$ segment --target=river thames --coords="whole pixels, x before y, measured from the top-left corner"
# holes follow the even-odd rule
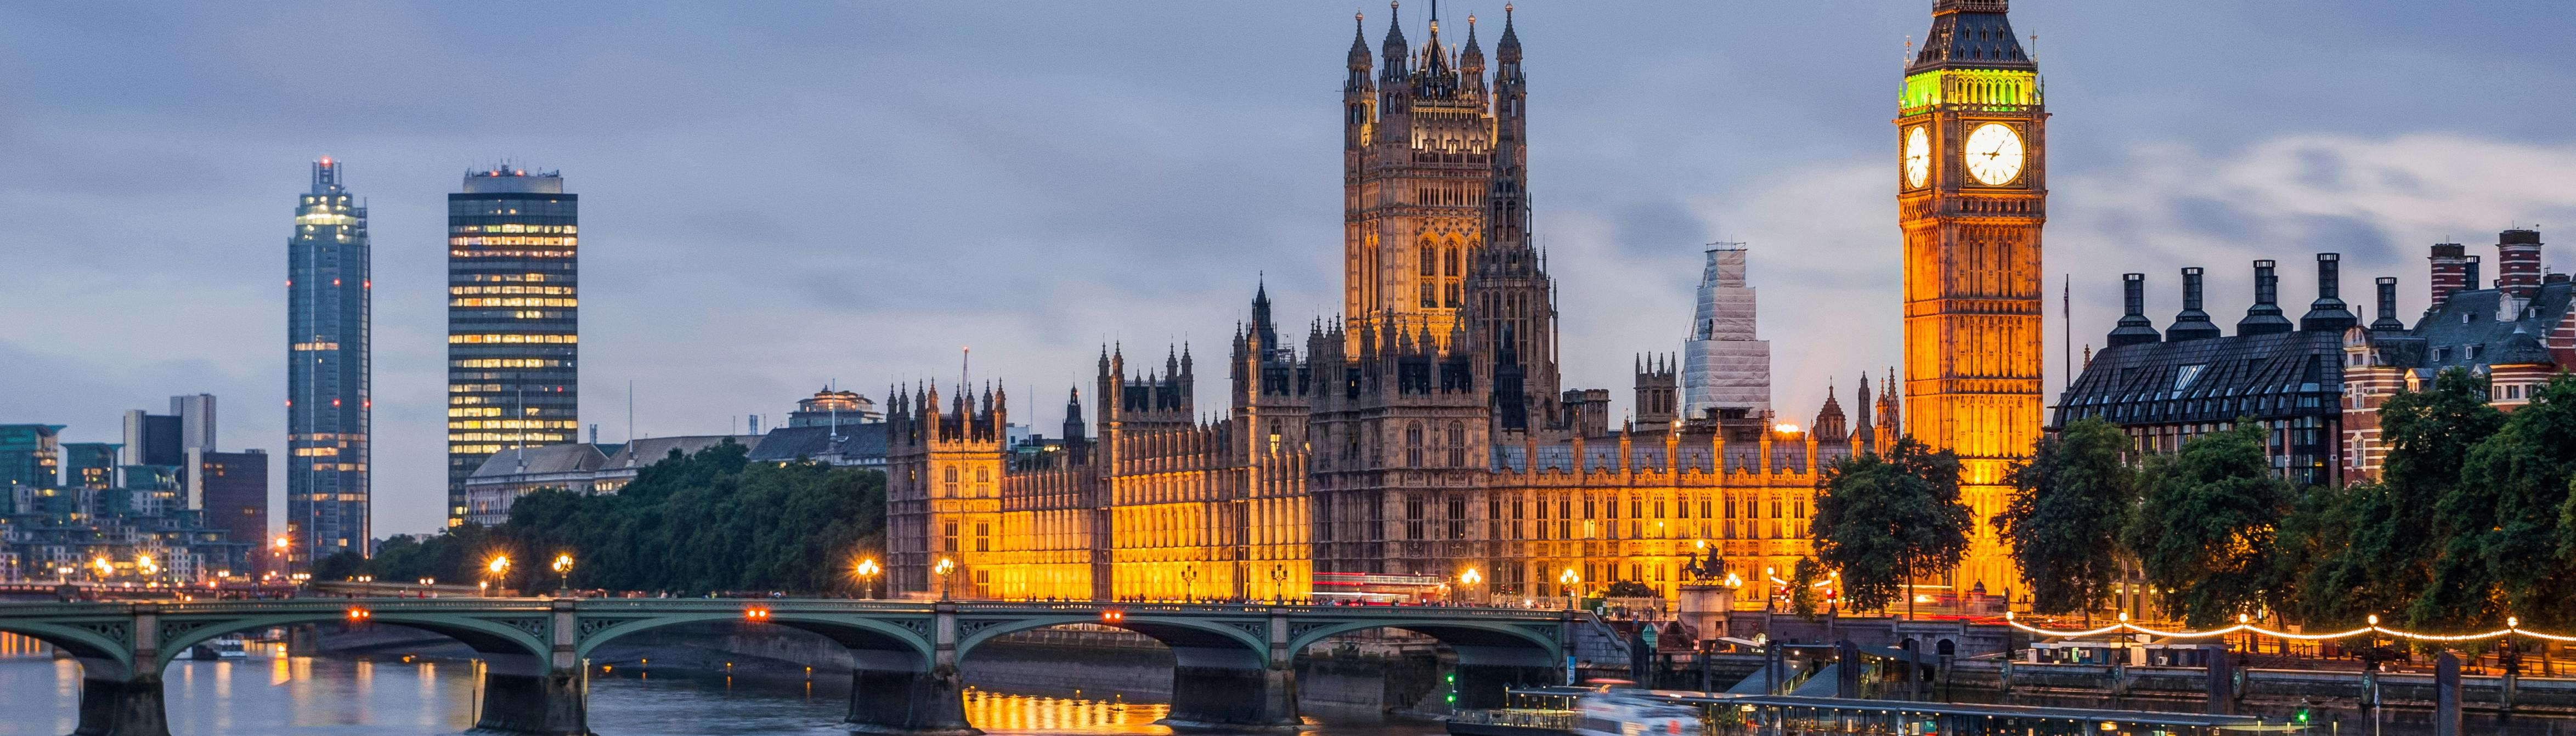
[[[456,660],[353,659],[334,657],[274,657],[256,647],[248,659],[225,661],[181,660],[165,671],[165,697],[172,732],[179,736],[249,736],[279,734],[326,736],[456,734],[472,726],[478,701],[472,662]],[[847,735],[840,725],[848,708],[848,677],[782,678],[653,672],[621,667],[592,675],[589,726],[606,736],[727,736],[757,734]],[[1167,710],[1160,704],[970,692],[967,701],[968,720],[989,733],[1041,735],[1104,734],[1168,735],[1170,729],[1154,724]],[[33,654],[0,658],[0,736],[60,736],[76,729],[80,679],[77,663]],[[1324,736],[1428,736],[1440,732],[1436,725],[1347,720],[1325,722],[1309,733]]]
[[[276,734],[323,736],[456,734],[473,726],[479,701],[473,661],[445,659],[277,657],[273,646],[254,646],[249,658],[226,661],[181,660],[165,671],[165,695],[171,729],[176,736],[260,736]],[[736,676],[699,672],[660,672],[618,667],[591,675],[589,726],[605,736],[730,736],[760,734],[845,735],[848,677]],[[991,734],[1033,736],[1164,735],[1172,730],[1153,724],[1168,711],[1162,704],[970,691],[965,704],[969,721]],[[0,653],[0,736],[57,736],[74,732],[81,679],[77,662],[24,652]],[[1320,718],[1309,715],[1312,736],[1435,736],[1443,732],[1436,724],[1379,720],[1368,716]],[[2378,718],[2347,712],[2324,716],[2340,722],[2318,732],[2430,736],[2429,714],[2397,711]],[[2576,724],[2547,717],[2500,722],[2490,714],[2469,716],[2466,733],[2542,736],[2576,735]],[[2099,707],[2097,703],[2049,702],[2053,705]]]

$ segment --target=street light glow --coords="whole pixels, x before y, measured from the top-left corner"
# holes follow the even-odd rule
[[[511,564],[509,557],[505,555],[498,555],[491,559],[486,566],[487,572],[492,575],[500,575],[506,573]]]
[[[567,552],[558,554],[551,564],[551,568],[559,574],[566,573],[574,566],[574,558]]]

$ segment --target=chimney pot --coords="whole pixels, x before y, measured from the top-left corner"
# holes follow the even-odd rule
[[[2269,259],[2254,260],[2255,303],[2247,310],[2246,316],[2237,324],[2237,335],[2273,334],[2292,331],[2294,327],[2277,306],[2277,287],[2276,262]]]
[[[2221,333],[2203,309],[2203,269],[2199,267],[2186,267],[2181,270],[2183,282],[2183,308],[2176,316],[2173,324],[2167,328],[2165,336],[2168,341],[2182,341],[2218,337]]]

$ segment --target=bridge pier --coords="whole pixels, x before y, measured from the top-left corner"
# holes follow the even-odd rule
[[[913,653],[851,648],[855,660],[849,716],[844,726],[853,731],[914,736],[980,736],[983,732],[967,722],[963,707],[963,686],[956,650],[957,638],[956,605],[944,601],[933,606],[933,657],[926,670]]]
[[[586,725],[587,674],[576,657],[576,625],[575,600],[559,599],[550,602],[549,651],[544,655],[486,652],[481,714],[470,734],[521,736],[592,736]]]
[[[470,733],[497,736],[589,736],[586,724],[586,691],[583,672],[576,668],[550,668],[531,657],[487,655],[487,666],[483,678],[483,693],[480,716]]]
[[[169,736],[165,713],[163,683],[157,673],[133,677],[84,678],[79,708],[79,722],[73,736]],[[83,662],[85,671],[124,670],[113,663]]]
[[[1245,727],[1293,727],[1299,723],[1294,704],[1294,674],[1292,669],[1264,666],[1193,666],[1179,648],[1173,650],[1182,663],[1175,667],[1170,710],[1165,723],[1176,728],[1200,728],[1241,730]]]

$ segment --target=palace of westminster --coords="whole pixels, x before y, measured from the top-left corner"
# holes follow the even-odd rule
[[[886,403],[890,589],[1002,598],[1306,598],[1319,572],[1482,577],[1483,594],[1501,600],[1568,595],[1567,570],[1584,590],[1628,580],[1670,593],[1691,561],[1712,548],[1746,581],[1813,553],[1807,532],[1819,469],[1908,434],[1961,455],[1964,497],[1980,520],[1963,566],[1923,582],[2001,595],[2018,586],[2002,548],[1984,522],[2002,506],[2004,470],[2041,432],[2039,231],[2045,214],[2044,120],[2035,66],[2012,36],[2004,0],[1935,0],[1931,30],[1904,75],[1891,180],[1901,211],[1905,349],[1902,375],[1862,383],[1850,409],[1830,394],[1814,416],[1771,411],[1768,344],[1757,339],[1742,249],[1711,250],[1681,353],[1638,359],[1632,416],[1612,424],[1609,390],[1562,386],[1556,284],[1532,241],[1524,52],[1508,15],[1489,62],[1471,21],[1463,44],[1443,40],[1436,10],[1419,46],[1392,21],[1377,52],[1355,34],[1344,89],[1344,314],[1283,329],[1259,291],[1227,354],[1228,408],[1203,415],[1194,403],[1197,365],[1184,347],[1154,365],[1104,347],[1093,385],[1067,399],[1061,441],[1035,452],[1006,443],[1007,399],[1000,389],[926,386],[895,392]]]

